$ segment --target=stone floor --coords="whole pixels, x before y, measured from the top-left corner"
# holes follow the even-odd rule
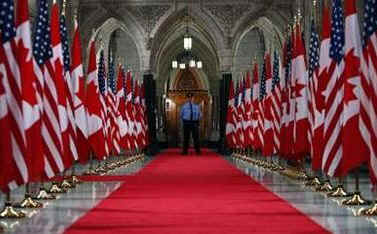
[[[346,207],[341,204],[344,199],[328,198],[325,193],[315,192],[313,188],[307,187],[301,182],[263,168],[255,166],[247,162],[233,158],[226,158],[232,163],[246,174],[262,184],[268,189],[290,203],[299,210],[307,215],[313,220],[333,233],[340,233],[345,234],[352,233],[354,234],[361,233],[365,234],[370,233],[377,233],[377,218],[361,216],[358,215],[361,209],[367,208],[369,206],[359,207]],[[360,178],[360,190],[363,196],[367,199],[373,200],[373,195],[371,191],[368,175],[365,173],[361,173]],[[345,186],[346,190],[352,192],[354,186],[352,178],[346,178]],[[334,185],[336,181],[331,180]]]
[[[334,233],[377,233],[377,218],[370,218],[361,216],[355,216],[359,211],[360,207],[353,207],[351,208],[340,205],[342,199],[330,199],[323,193],[314,192],[311,188],[306,187],[300,182],[243,161],[228,157],[226,157],[227,160],[250,177],[264,185],[265,187],[290,203],[299,210],[307,215],[319,224]],[[29,217],[21,220],[12,220],[0,219],[0,225],[5,233],[63,233],[65,229],[73,223],[102,200],[108,196],[124,182],[86,182],[73,189],[67,193],[62,195],[56,200],[44,202],[45,208],[38,210],[25,210]],[[117,175],[132,174],[137,172],[153,159],[147,157],[145,160],[136,162],[129,166],[118,169],[111,174]],[[370,190],[368,175],[364,173],[361,176],[361,189],[362,193],[367,199],[372,199],[372,194]],[[25,188],[22,187],[17,190],[12,192],[12,200],[17,201],[21,200]],[[353,190],[352,180],[348,179],[347,189]],[[81,166],[76,169],[80,174],[88,168]],[[3,207],[4,201],[4,195],[0,195],[0,207]]]

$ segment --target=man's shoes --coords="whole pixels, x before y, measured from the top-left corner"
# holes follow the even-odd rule
[[[187,152],[182,152],[181,155],[187,155]]]

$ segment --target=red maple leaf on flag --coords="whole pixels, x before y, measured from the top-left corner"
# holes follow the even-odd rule
[[[301,97],[302,97],[301,92],[305,87],[306,86],[299,83],[296,83],[295,88],[296,98]]]
[[[344,84],[344,100],[346,105],[347,105],[353,100],[357,100],[357,98],[353,90],[356,86],[352,83],[352,79],[353,77],[357,78],[360,74],[360,59],[354,55],[354,49],[352,49],[345,57],[345,66],[343,74]]]

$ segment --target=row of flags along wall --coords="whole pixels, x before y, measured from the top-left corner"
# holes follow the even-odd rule
[[[245,73],[237,84],[230,82],[230,90],[228,102],[226,130],[226,139],[228,147],[235,149],[252,149],[267,157],[278,155],[282,158],[300,161],[310,154],[312,169],[333,177],[342,177],[365,162],[369,165],[371,181],[375,186],[377,173],[377,19],[377,0],[364,0],[363,38],[360,32],[355,0],[333,0],[331,9],[324,4],[322,15],[322,23],[318,27],[313,19],[310,28],[309,53],[307,57],[302,35],[301,25],[296,23],[286,39],[281,54],[265,52],[261,78],[258,73],[258,64],[255,63],[252,70]],[[321,36],[317,33],[316,28],[322,29]]]
[[[0,0],[0,128],[2,132],[0,139],[0,189],[6,192],[26,183],[48,179],[68,169],[77,161],[84,163],[89,160],[89,155],[94,155],[96,159],[101,160],[110,155],[117,155],[123,151],[143,150],[148,144],[148,128],[146,117],[145,93],[143,84],[133,81],[132,72],[126,71],[120,64],[116,69],[112,58],[108,70],[105,65],[104,54],[101,50],[99,62],[97,65],[95,42],[90,42],[89,62],[87,74],[83,70],[81,42],[77,19],[74,20],[74,30],[71,47],[69,48],[65,18],[55,0],[50,8],[48,0],[40,0],[36,20],[35,30],[32,37],[27,0],[17,0],[17,10],[13,0]]]

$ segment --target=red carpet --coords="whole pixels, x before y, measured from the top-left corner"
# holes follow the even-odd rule
[[[213,233],[227,234],[242,233],[329,233],[306,216],[235,168],[217,154],[206,151],[199,157],[191,155],[187,156],[180,156],[178,150],[169,150],[158,157],[153,161],[137,175],[129,177],[121,187],[75,223],[68,229],[66,233],[140,233],[159,234],[170,233],[174,234]]]

